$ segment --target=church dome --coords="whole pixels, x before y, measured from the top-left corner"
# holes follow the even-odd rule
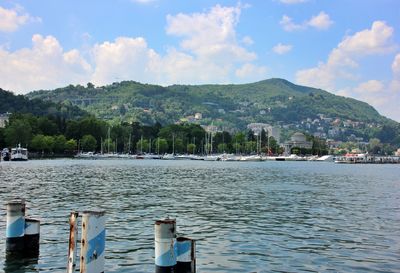
[[[297,132],[296,133],[292,135],[291,140],[291,141],[296,142],[306,142],[306,137],[303,133]]]

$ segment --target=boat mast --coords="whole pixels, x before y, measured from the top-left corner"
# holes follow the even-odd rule
[[[173,156],[175,154],[174,151],[174,142],[175,134],[172,134],[173,142],[173,146],[172,144],[173,148],[172,146],[173,150],[173,154],[172,152]]]
[[[110,126],[108,129],[108,144],[107,153],[110,153]]]
[[[143,135],[141,135],[140,148],[140,153],[143,154]]]
[[[131,152],[131,134],[130,132],[129,139],[128,150],[128,154],[132,153]]]

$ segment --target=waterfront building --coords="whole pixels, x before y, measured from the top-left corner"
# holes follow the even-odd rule
[[[259,135],[260,134],[262,130],[264,130],[268,136],[272,136],[279,144],[280,142],[280,129],[276,127],[274,127],[268,124],[264,123],[251,123],[247,125],[247,127],[250,131],[251,129],[255,135]]]
[[[0,114],[0,128],[5,128],[5,127],[9,120],[9,117],[10,113],[2,113],[4,114]]]
[[[306,140],[306,136],[303,133],[297,132],[291,136],[291,140],[284,143],[284,147],[285,151],[286,154],[290,154],[292,148],[298,148],[303,149],[301,148],[307,149],[311,149],[312,147],[312,142]]]

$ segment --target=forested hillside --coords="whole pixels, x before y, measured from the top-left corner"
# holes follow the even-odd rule
[[[55,103],[51,101],[45,101],[41,99],[36,98],[31,100],[26,97],[22,95],[14,95],[12,92],[6,91],[0,88],[0,113],[17,113],[32,114],[38,116],[46,116],[50,115],[68,119],[73,118],[78,118],[87,115],[88,113],[80,108],[69,103]]]
[[[367,104],[353,99],[337,96],[322,90],[296,85],[281,79],[272,79],[250,84],[234,85],[201,85],[197,86],[185,85],[175,85],[167,87],[137,83],[132,81],[127,81],[97,88],[90,83],[86,86],[69,86],[50,91],[38,91],[27,94],[31,98],[38,98],[58,102],[70,102],[102,118],[111,120],[138,121],[151,124],[158,121],[164,124],[169,124],[196,113],[201,113],[203,117],[202,121],[205,125],[213,121],[221,123],[228,127],[236,127],[241,128],[250,122],[289,123],[294,122],[321,114],[334,118],[340,118],[366,122],[382,122],[387,121],[374,108]]]

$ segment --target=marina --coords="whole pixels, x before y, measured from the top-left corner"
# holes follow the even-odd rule
[[[142,154],[138,155],[132,154],[120,154],[116,153],[108,154],[98,154],[91,152],[86,153],[80,153],[75,156],[75,158],[82,159],[151,159],[174,160],[191,160],[214,161],[238,161],[242,162],[267,161],[306,161],[329,162],[355,164],[400,164],[400,156],[379,156],[364,154],[350,154],[342,156],[325,155],[323,156],[299,156],[294,154],[290,155],[269,156],[267,155],[246,155],[224,154],[205,155],[205,156],[189,154],[183,155],[166,154],[162,155],[158,154]]]
[[[387,164],[357,165],[298,161],[289,163],[276,161],[264,162],[222,162],[186,160],[97,160],[64,159],[60,160],[32,160],[25,162],[1,162],[0,173],[3,179],[0,190],[1,201],[24,197],[28,201],[26,211],[40,220],[40,254],[38,259],[25,261],[19,265],[24,272],[65,272],[68,248],[68,217],[72,210],[105,210],[107,215],[106,225],[107,229],[105,257],[105,268],[107,272],[154,272],[154,221],[168,217],[177,220],[177,236],[189,236],[196,241],[196,261],[198,272],[319,272],[323,271],[346,272],[397,272],[400,249],[399,217],[400,171],[397,165]],[[15,265],[0,259],[0,269],[7,273],[14,272]],[[1,211],[0,232],[5,233],[5,211]],[[5,241],[0,241],[0,256],[4,257]]]

